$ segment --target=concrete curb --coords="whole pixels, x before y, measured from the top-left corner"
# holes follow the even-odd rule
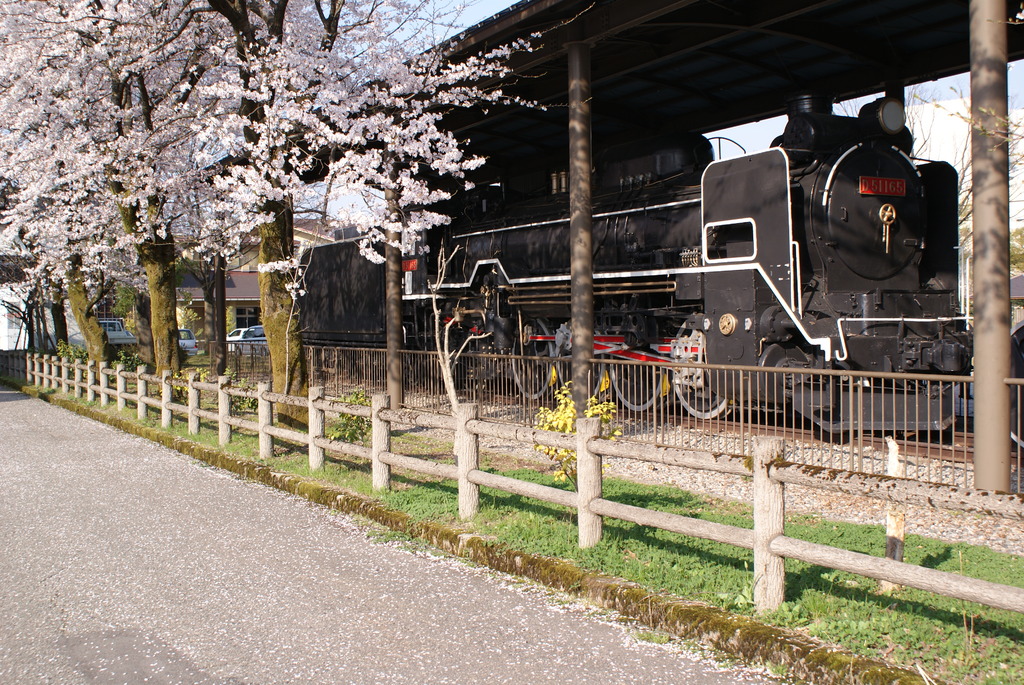
[[[279,472],[262,465],[84,405],[8,378],[1,378],[2,384],[67,410],[149,440],[203,462],[344,513],[358,515],[402,533],[419,538],[444,551],[498,571],[527,578],[617,612],[666,633],[693,640],[746,661],[783,665],[792,677],[820,684],[906,685],[932,683],[911,670],[853,654],[797,632],[760,623],[753,618],[731,614],[723,609],[652,592],[630,581],[581,569],[567,561],[522,552],[465,531],[430,521],[416,521],[403,512],[391,510],[372,498],[293,474]]]

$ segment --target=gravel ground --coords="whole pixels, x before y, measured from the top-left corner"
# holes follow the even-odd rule
[[[1000,518],[953,512],[945,512],[925,507],[910,506],[906,511],[907,533],[946,541],[983,545],[1000,552],[1024,556],[1024,528],[1018,523]],[[681,489],[718,498],[749,503],[752,499],[752,485],[749,478],[612,457],[604,459],[608,475],[639,482],[677,486]],[[815,514],[829,520],[865,524],[885,524],[886,504],[878,500],[832,493],[799,486],[788,486],[786,501],[787,513]],[[542,463],[549,463],[531,447],[483,437],[481,447],[496,453],[508,454]]]

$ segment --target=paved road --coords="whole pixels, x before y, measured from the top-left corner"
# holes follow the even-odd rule
[[[749,672],[725,669],[674,650],[634,641],[625,631],[578,610],[562,608],[541,593],[518,590],[490,574],[453,561],[370,541],[356,524],[294,498],[199,465],[181,455],[14,392],[0,389],[0,683],[547,683],[753,683],[767,680]]]

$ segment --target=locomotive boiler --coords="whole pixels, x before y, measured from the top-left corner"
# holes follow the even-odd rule
[[[866,105],[856,117],[834,115],[828,98],[809,96],[792,99],[784,133],[765,151],[716,162],[708,138],[687,132],[605,149],[596,158],[593,197],[595,357],[720,365],[957,374],[969,370],[970,346],[957,301],[957,176],[950,164],[915,161],[901,103],[885,98]],[[564,358],[570,351],[570,251],[565,172],[539,169],[464,194],[460,205],[445,207],[454,217],[452,224],[427,236],[428,253],[406,259],[405,315],[407,344],[429,347],[433,328],[428,282],[437,280],[436,254],[455,254],[438,290],[446,312],[468,330],[488,332],[485,344],[496,351]],[[310,260],[303,325],[310,343],[382,342],[382,269],[363,260],[350,242],[315,249]],[[801,388],[802,375],[783,380],[773,397],[786,396],[799,412],[830,432],[848,429],[854,417],[840,408],[830,382]],[[706,418],[727,411],[733,390],[696,367],[671,373],[672,390],[690,414]],[[952,399],[937,385],[915,399],[920,406],[887,411],[878,427],[909,430],[941,427],[952,418]],[[621,403],[641,410],[655,401],[655,394],[613,374],[611,381]],[[537,394],[544,379],[515,374],[523,393]],[[897,393],[889,389],[867,387],[891,407]]]

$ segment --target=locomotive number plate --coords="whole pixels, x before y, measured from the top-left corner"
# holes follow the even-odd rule
[[[416,271],[418,267],[418,259],[408,259],[402,261],[402,271],[405,272]]]
[[[875,195],[898,196],[902,197],[906,196],[906,179],[862,176],[859,179],[859,193],[862,195]]]

